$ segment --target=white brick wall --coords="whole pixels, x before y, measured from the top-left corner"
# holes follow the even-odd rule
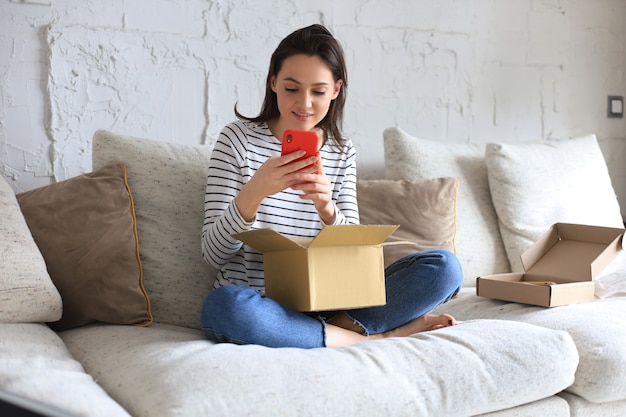
[[[0,3],[0,171],[18,192],[90,170],[91,135],[98,128],[163,140],[210,145],[222,126],[233,119],[234,103],[246,114],[256,114],[260,106],[270,54],[282,37],[299,27],[318,22],[328,25],[345,47],[349,70],[349,89],[344,130],[358,147],[360,176],[369,177],[383,176],[382,129],[396,124],[418,136],[444,141],[500,141],[513,142],[596,133],[601,141],[619,199],[626,208],[626,119],[606,118],[606,95],[626,95],[626,3],[622,0],[437,0],[345,0],[339,1],[177,0],[6,0]]]

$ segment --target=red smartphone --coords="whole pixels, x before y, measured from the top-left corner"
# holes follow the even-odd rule
[[[299,160],[316,155],[318,151],[318,136],[316,132],[289,129],[284,132],[282,143],[282,148],[281,155],[285,155],[298,150],[303,150],[307,153],[302,157],[297,160]]]

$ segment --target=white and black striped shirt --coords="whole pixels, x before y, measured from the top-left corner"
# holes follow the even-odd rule
[[[263,293],[264,287],[262,255],[230,235],[252,229],[271,228],[288,237],[309,238],[316,236],[324,225],[311,201],[298,198],[301,192],[288,189],[265,198],[259,208],[253,222],[247,223],[239,213],[233,199],[268,158],[280,156],[281,143],[271,132],[266,123],[257,124],[245,121],[236,121],[229,124],[222,130],[213,150],[209,166],[205,199],[205,219],[202,234],[202,253],[205,260],[219,270],[214,287],[234,284],[254,288]],[[355,150],[350,140],[345,140],[341,154],[327,143],[320,150],[324,173],[329,179],[337,214],[335,224],[359,224],[359,218],[356,196],[356,171]]]

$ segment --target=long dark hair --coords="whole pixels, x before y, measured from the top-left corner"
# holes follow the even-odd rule
[[[271,57],[266,84],[266,93],[260,113],[255,117],[247,117],[240,114],[235,106],[235,115],[242,119],[254,122],[266,122],[280,116],[276,94],[271,87],[271,79],[279,73],[285,59],[297,54],[305,54],[309,56],[318,56],[324,61],[331,71],[335,82],[342,79],[343,83],[338,95],[331,103],[327,115],[315,126],[324,132],[324,143],[331,136],[334,145],[340,146],[343,139],[341,132],[343,117],[343,112],[347,90],[347,74],[343,50],[340,44],[324,26],[315,24],[295,31],[282,40]]]

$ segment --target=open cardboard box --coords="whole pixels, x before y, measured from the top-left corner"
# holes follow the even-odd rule
[[[558,306],[593,301],[595,292],[595,286],[593,281],[616,256],[623,247],[624,229],[563,223],[556,223],[520,257],[526,273],[511,273],[477,277],[477,295],[490,298],[548,307]]]
[[[284,305],[300,311],[318,311],[346,309],[382,305],[386,304],[382,242],[396,230],[398,226],[376,225],[339,225],[324,227],[314,239],[297,239],[289,238],[271,229],[250,230],[233,236],[264,254],[264,271],[266,295]]]

